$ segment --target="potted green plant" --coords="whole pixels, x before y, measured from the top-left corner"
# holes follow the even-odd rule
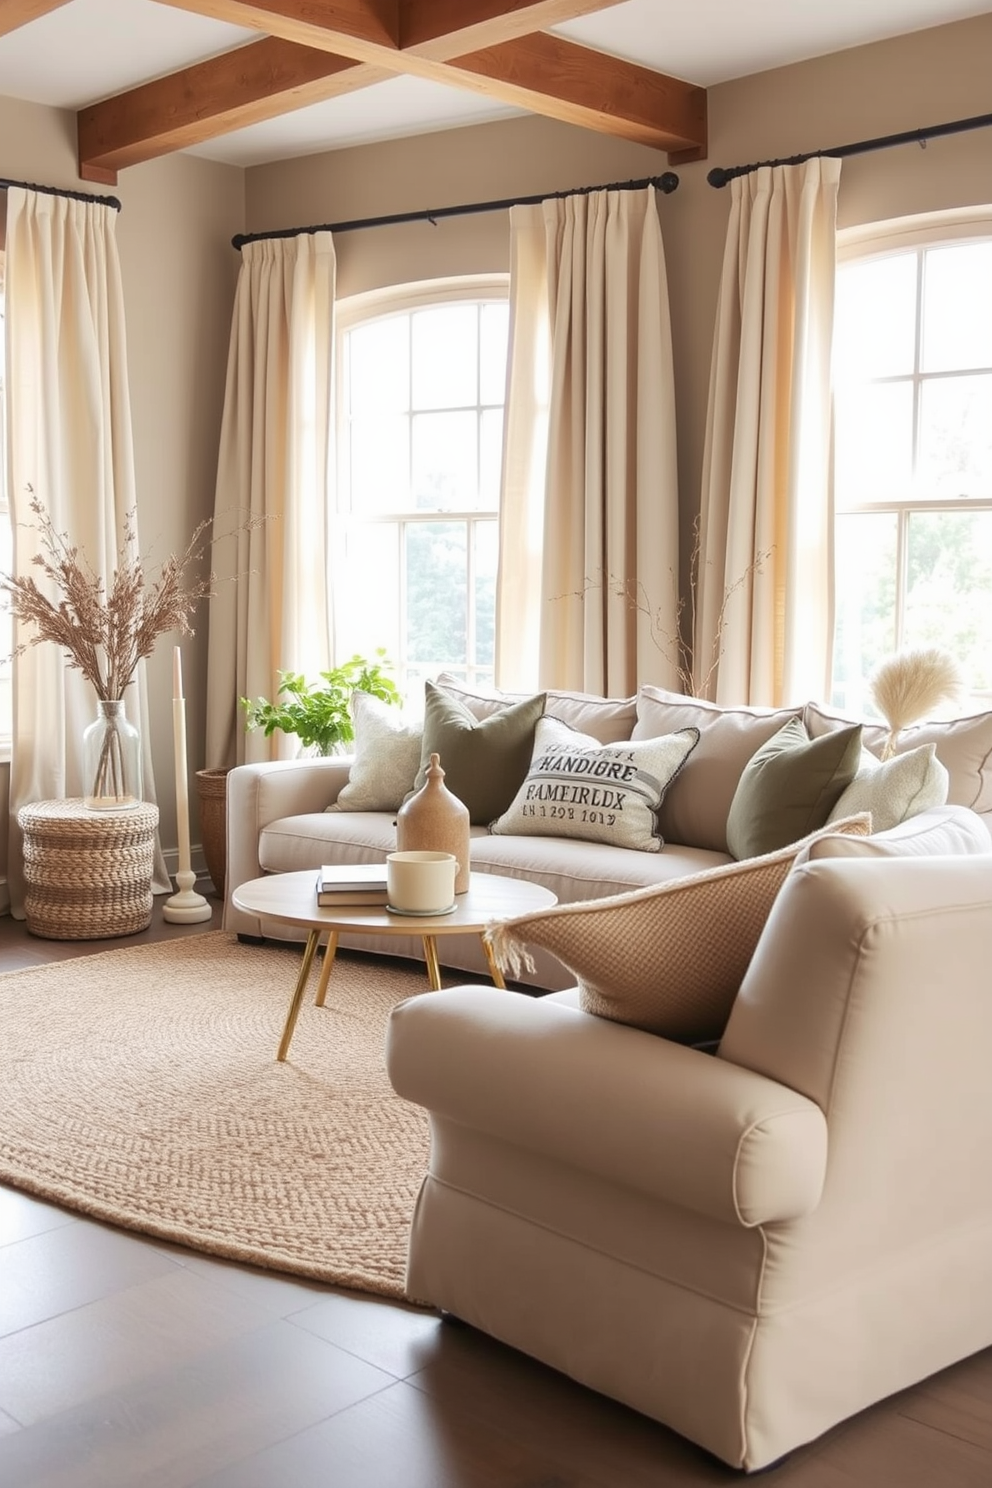
[[[309,683],[303,674],[290,671],[281,672],[276,700],[241,698],[241,705],[245,709],[247,730],[262,728],[267,738],[276,730],[297,736],[302,748],[323,755],[330,755],[354,740],[354,729],[349,705],[352,693],[357,690],[368,693],[390,704],[400,704],[401,697],[395,683],[387,673],[390,666],[383,650],[379,649],[372,660],[356,654],[338,667],[319,673],[319,682]]]

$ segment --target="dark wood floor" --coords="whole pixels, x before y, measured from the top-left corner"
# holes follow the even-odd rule
[[[680,1488],[741,1482],[739,1475],[662,1428],[467,1328],[379,1299],[230,1264],[114,1229],[0,1187],[0,1488],[381,1488]],[[992,1483],[992,1354],[990,1350],[864,1413],[796,1453],[766,1475],[776,1488],[989,1488]],[[33,939],[21,923],[0,918],[0,972],[110,948],[115,942],[63,943]],[[158,900],[151,928],[120,943],[129,945],[217,928],[219,921],[189,928],[164,924]]]

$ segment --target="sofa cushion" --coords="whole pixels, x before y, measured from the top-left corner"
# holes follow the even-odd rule
[[[792,719],[758,749],[743,771],[728,814],[727,837],[730,853],[739,860],[775,851],[825,825],[831,812],[846,787],[854,780],[861,757],[861,726],[857,724],[811,741],[800,719]]]
[[[514,977],[529,965],[528,945],[551,951],[577,978],[583,1010],[676,1040],[692,1043],[719,1038],[774,899],[796,858],[810,842],[809,838],[770,854],[600,900],[567,905],[511,919],[488,928],[485,935],[499,964]],[[830,826],[830,833],[869,832],[870,818],[861,816]]]
[[[490,716],[478,720],[464,704],[429,681],[425,684],[425,708],[420,766],[413,786],[416,791],[424,785],[431,754],[438,753],[445,776],[445,786],[467,806],[472,824],[487,824],[508,808],[526,776],[531,759],[537,723],[544,711],[544,693],[502,706]]]
[[[497,835],[560,836],[610,843],[630,849],[657,853],[663,845],[657,826],[657,813],[665,790],[681,769],[699,738],[698,730],[690,728],[655,739],[604,745],[559,720],[545,716],[537,723],[533,756],[525,778],[510,807],[492,822],[490,830]]]
[[[855,778],[845,789],[828,817],[828,821],[867,811],[872,815],[873,832],[885,831],[930,808],[946,803],[948,790],[948,772],[936,757],[934,744],[930,742],[881,762],[869,750],[862,748],[861,760]]]
[[[725,854],[667,844],[660,853],[633,852],[607,843],[582,841],[572,838],[477,835],[482,829],[473,829],[470,852],[473,871],[507,874],[540,883],[554,892],[560,904],[596,899],[670,881],[733,861]]]
[[[350,705],[354,727],[353,760],[347,781],[328,811],[396,811],[412,788],[421,760],[423,728],[421,723],[407,720],[401,710],[368,693],[357,691],[352,694]]]
[[[775,710],[745,707],[723,707],[646,684],[641,686],[637,700],[637,721],[631,737],[638,740],[691,727],[699,728],[700,739],[689,761],[664,797],[659,816],[659,829],[664,840],[718,851],[728,852],[726,829],[730,806],[742,772],[755,751],[791,719],[800,716],[801,708]]]
[[[610,698],[582,692],[548,689],[546,693],[545,714],[561,719],[604,744],[630,739],[636,720],[636,697]],[[521,702],[527,694],[489,690],[474,689],[449,673],[441,672],[435,680],[435,685],[460,701],[479,719],[487,718],[511,702]]]
[[[977,812],[992,812],[992,710],[944,720],[931,720],[903,729],[897,737],[895,751],[897,756],[926,743],[934,743],[937,758],[948,771],[948,803],[970,807]],[[851,724],[851,719],[813,703],[807,703],[803,716],[808,732],[813,737]],[[881,754],[888,732],[885,723],[864,725],[863,742],[876,756]]]

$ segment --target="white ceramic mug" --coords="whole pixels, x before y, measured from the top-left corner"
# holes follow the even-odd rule
[[[457,858],[452,854],[438,851],[408,850],[387,854],[386,865],[388,906],[399,913],[419,914],[443,913],[453,908]]]

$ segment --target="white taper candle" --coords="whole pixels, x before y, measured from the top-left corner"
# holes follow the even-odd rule
[[[176,788],[176,807],[178,838],[178,866],[180,871],[190,871],[190,849],[185,714],[182,680],[181,651],[177,645],[174,650],[173,675],[174,686],[173,717]]]

